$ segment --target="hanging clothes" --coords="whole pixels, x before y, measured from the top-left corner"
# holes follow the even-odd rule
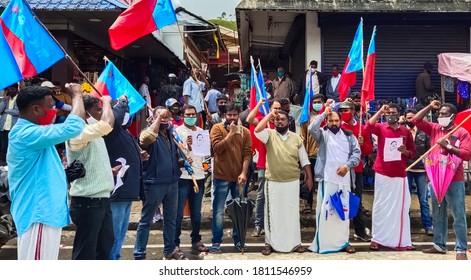
[[[458,81],[457,86],[457,93],[464,99],[469,99],[470,97],[470,86],[468,82],[462,81]]]
[[[445,76],[444,79],[444,91],[449,93],[453,93],[454,91],[454,78],[447,76]]]

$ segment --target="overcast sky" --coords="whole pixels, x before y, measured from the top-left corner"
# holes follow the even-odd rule
[[[228,17],[235,14],[235,8],[242,0],[173,0],[176,6],[179,4],[186,9],[191,12],[206,19],[211,19],[219,17],[224,11]],[[235,15],[230,19],[235,21]]]

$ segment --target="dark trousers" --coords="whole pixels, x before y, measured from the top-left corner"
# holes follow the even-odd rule
[[[6,130],[2,130],[4,131],[0,131],[0,136],[1,154],[0,161],[6,162],[6,157],[8,146],[8,136],[10,131]]]
[[[306,202],[308,206],[312,207],[313,203],[315,187],[313,187],[310,191],[307,201],[308,202]],[[316,162],[316,158],[309,158],[311,170],[313,181],[314,179],[314,171]],[[314,183],[316,184],[315,180]]]
[[[184,208],[187,200],[188,199],[189,206],[190,210],[191,232],[191,243],[195,244],[201,240],[200,230],[201,218],[201,212],[204,189],[204,179],[196,180],[199,189],[199,193],[195,193],[194,188],[194,182],[190,179],[180,179],[178,185],[178,204],[176,221],[175,240],[175,245],[180,246],[181,225],[183,217]]]
[[[72,260],[108,260],[111,249],[114,243],[114,233],[112,219],[112,214],[110,206],[110,202],[108,198],[71,197],[70,214],[72,221],[76,226],[76,230],[73,247],[72,256]]]
[[[366,232],[365,231],[365,224],[363,215],[362,210],[363,209],[361,201],[362,200],[363,186],[363,173],[361,172],[355,172],[355,186],[356,186],[352,193],[356,194],[361,200],[360,201],[358,212],[354,219],[353,220],[353,224],[355,232],[358,236],[365,236]]]

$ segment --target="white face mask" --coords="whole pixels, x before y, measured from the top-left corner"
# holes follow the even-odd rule
[[[122,126],[126,125],[129,121],[131,116],[130,115],[130,114],[126,112],[124,116]]]
[[[440,126],[444,127],[444,128],[448,126],[451,122],[451,118],[454,116],[452,115],[449,117],[445,117],[439,118],[437,119]]]
[[[89,114],[89,117],[87,119],[87,123],[89,124],[93,124],[98,123],[98,120],[97,120]]]

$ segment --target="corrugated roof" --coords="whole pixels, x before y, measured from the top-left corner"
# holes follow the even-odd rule
[[[108,11],[113,10],[121,10],[122,8],[126,8],[126,5],[116,0],[28,0],[29,5],[36,10],[48,10],[52,11],[57,10],[72,10],[93,11],[97,11],[104,10]],[[0,7],[3,8],[11,1],[8,0],[0,0]]]

